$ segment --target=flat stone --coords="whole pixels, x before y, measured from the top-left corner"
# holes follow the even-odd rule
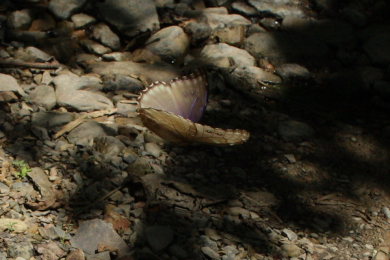
[[[55,92],[53,87],[46,85],[42,85],[38,86],[28,94],[32,102],[40,106],[44,106],[47,110],[51,110],[56,104],[56,97]]]
[[[52,260],[60,259],[61,257],[65,256],[65,251],[62,249],[60,247],[57,243],[53,241],[49,241],[49,242],[42,244],[37,245],[36,247],[36,251],[40,254],[43,259]]]
[[[70,240],[73,247],[80,248],[86,253],[91,255],[95,253],[98,248],[105,248],[109,249],[113,251],[117,251],[119,257],[126,254],[130,253],[130,249],[120,236],[116,233],[111,224],[99,219],[94,219],[81,222],[77,231],[74,237]]]
[[[80,45],[81,45],[88,51],[93,54],[102,55],[111,52],[111,49],[95,41],[88,39],[83,39],[81,40],[80,41]]]
[[[135,78],[129,76],[117,74],[116,75],[108,76],[103,79],[104,83],[104,89],[113,91],[118,90],[124,90],[128,91],[132,93],[136,93],[144,88],[143,83],[139,80]]]
[[[297,64],[285,63],[287,64],[282,64],[281,66],[277,67],[276,71],[278,75],[280,75],[283,79],[288,80],[286,79],[301,78],[308,78],[310,77],[310,73],[309,70],[301,65]]]
[[[29,259],[34,255],[34,251],[32,243],[27,241],[24,241],[16,243],[12,241],[13,242],[8,243],[7,247],[8,256],[14,258],[21,257],[25,259]]]
[[[286,243],[281,246],[281,247],[283,254],[288,257],[296,257],[300,256],[303,252],[303,250],[301,248],[294,244],[290,243]]]
[[[249,91],[254,94],[260,97],[276,98],[280,98],[282,94],[279,86],[283,80],[279,76],[258,67],[252,66],[248,66],[246,67],[240,67],[236,68],[233,72],[225,74],[229,81],[230,85],[241,90]]]
[[[86,0],[51,0],[48,7],[51,12],[58,18],[63,19],[68,19],[71,15],[75,13],[82,8],[83,5],[85,4]]]
[[[39,190],[42,195],[43,199],[47,200],[48,199],[53,197],[54,195],[52,187],[52,183],[50,182],[48,177],[42,169],[38,167],[33,167],[29,173],[27,173],[28,175]]]
[[[55,226],[45,226],[47,227],[43,227],[39,228],[39,233],[40,233],[42,237],[47,238],[52,240],[61,239],[67,239],[67,240],[71,239],[71,236],[59,227]]]
[[[161,155],[162,151],[161,147],[155,143],[146,143],[145,146],[145,151],[150,154],[156,158],[157,158]]]
[[[16,182],[12,184],[11,189],[13,191],[19,192],[24,197],[35,197],[36,193],[36,192],[32,184],[24,182]]]
[[[102,110],[112,108],[113,106],[112,102],[106,97],[102,94],[86,90],[77,90],[84,87],[88,87],[90,88],[101,84],[100,79],[93,77],[78,77],[77,75],[70,73],[64,73],[54,78],[53,81],[56,87],[56,96],[58,105],[73,108],[79,111],[85,111]]]
[[[41,50],[35,47],[31,46],[25,48],[25,52],[29,55],[34,58],[34,61],[39,62],[45,62],[51,59],[52,57],[52,56]]]
[[[19,85],[15,78],[9,75],[0,73],[0,83],[1,81],[0,88],[0,92],[4,92],[9,91],[17,93],[22,96],[25,96],[26,94],[22,88]]]
[[[229,45],[224,43],[214,44],[206,45],[202,50],[200,55],[203,61],[218,67],[225,68],[232,66],[254,66],[256,62],[254,57],[252,56],[246,51],[242,49],[235,47]],[[233,60],[235,64],[231,64],[229,58]]]
[[[10,189],[7,185],[1,182],[0,183],[0,192],[1,194],[5,194],[9,193]]]
[[[118,36],[110,29],[110,27],[105,24],[101,23],[94,25],[92,29],[92,37],[104,45],[114,50],[118,50],[120,47],[120,40]]]
[[[71,20],[74,24],[76,29],[84,28],[85,27],[89,25],[94,23],[97,20],[93,17],[83,13],[78,13],[80,14],[75,14],[71,16]]]
[[[282,230],[282,235],[286,236],[290,241],[294,241],[298,239],[298,237],[296,233],[289,229],[286,228]]]
[[[85,145],[92,144],[94,138],[101,137],[109,135],[114,135],[115,133],[112,129],[105,127],[105,126],[94,121],[89,121],[80,125],[71,131],[68,135],[68,140],[72,143],[80,145]]]

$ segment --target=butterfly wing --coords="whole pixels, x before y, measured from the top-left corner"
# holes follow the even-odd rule
[[[194,122],[199,121],[202,116],[207,104],[207,81],[205,75],[202,73],[198,72],[171,80],[169,84],[162,82],[155,82],[143,91],[139,98],[139,103],[141,108],[153,108],[170,112],[174,114],[179,115]]]
[[[193,122],[180,116],[175,115],[169,112],[151,108],[140,108],[138,111],[142,121],[146,127],[162,138],[171,142],[180,143],[197,143],[217,145],[234,145],[246,142],[249,138],[250,134],[246,130],[232,129],[223,129],[215,128]]]

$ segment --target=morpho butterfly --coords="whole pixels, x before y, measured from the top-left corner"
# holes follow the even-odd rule
[[[248,131],[236,129],[225,129],[215,128],[197,123],[202,116],[206,106],[208,97],[207,92],[207,81],[204,74],[200,72],[196,72],[186,76],[175,78],[168,83],[162,82],[155,82],[145,89],[138,98],[139,104],[138,112],[143,123],[146,127],[162,138],[171,142],[184,144],[197,143],[219,145],[231,145],[240,144],[246,142],[250,135]]]

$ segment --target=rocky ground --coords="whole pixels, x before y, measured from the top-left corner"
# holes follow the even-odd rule
[[[389,104],[390,96],[390,40],[389,5],[387,1],[357,0],[342,1],[322,0],[189,0],[104,0],[100,1],[74,0],[2,0],[0,4],[0,164],[0,259],[134,260],[147,259],[367,259],[390,260],[389,142],[390,138]],[[209,104],[202,122],[217,127],[246,129],[251,132],[251,139],[243,145],[228,147],[167,145],[143,126],[136,114],[138,92],[155,80],[166,81],[200,67],[207,72],[210,91]]]

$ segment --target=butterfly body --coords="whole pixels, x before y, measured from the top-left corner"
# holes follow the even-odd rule
[[[207,104],[207,82],[204,74],[199,73],[196,73],[172,80],[169,84],[164,82],[155,82],[142,92],[139,98],[139,107],[138,111],[143,124],[149,129],[165,140],[175,143],[186,144],[196,143],[218,145],[232,145],[244,143],[249,139],[250,133],[244,130],[234,129],[221,129],[197,123],[200,119],[204,111]]]

